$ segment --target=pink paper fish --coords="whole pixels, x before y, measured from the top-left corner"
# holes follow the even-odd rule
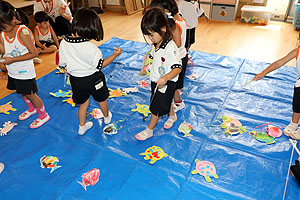
[[[279,128],[272,125],[267,125],[269,126],[265,127],[266,132],[267,130],[268,135],[275,137],[280,137],[282,134],[282,132]]]
[[[98,181],[99,179],[100,173],[99,169],[94,168],[94,169],[91,170],[86,173],[85,172],[82,176],[82,182],[77,181],[77,183],[78,183],[86,190],[87,190],[86,187],[90,185],[94,186]]]

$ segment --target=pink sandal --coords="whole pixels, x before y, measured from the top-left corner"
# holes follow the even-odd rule
[[[37,118],[30,126],[30,128],[38,128],[48,121],[50,118],[48,114],[47,115],[44,119]]]
[[[169,117],[167,121],[165,122],[163,127],[166,129],[170,129],[177,120],[177,116],[175,115],[174,114],[175,118],[176,119],[172,118]]]
[[[28,118],[36,113],[37,113],[36,108],[35,110],[31,112],[28,110],[27,110],[21,114],[18,118],[20,120],[24,120],[28,119]]]
[[[135,138],[138,140],[143,141],[153,136],[153,131],[151,135],[151,133],[147,133],[146,130],[144,130],[139,133],[135,135]]]

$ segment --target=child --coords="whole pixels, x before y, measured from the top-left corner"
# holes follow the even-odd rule
[[[186,49],[185,50],[186,32],[187,26],[185,21],[178,13],[178,8],[177,4],[175,0],[153,0],[150,5],[151,7],[155,7],[155,6],[159,7],[165,11],[169,19],[169,21],[171,25],[171,30],[173,37],[173,39],[177,45],[179,49],[179,55],[181,59],[182,63],[182,71],[180,72],[176,86],[176,90],[174,96],[174,111],[176,112],[185,107],[185,105],[180,95],[180,89],[182,89],[183,88],[186,69],[187,66],[188,56]]]
[[[178,49],[175,43],[172,39],[172,35],[166,14],[159,8],[152,8],[146,12],[142,19],[141,26],[142,34],[147,35],[153,44],[150,57],[153,58],[150,68],[151,91],[152,91],[150,102],[151,119],[147,128],[139,133],[135,135],[136,139],[141,140],[145,140],[153,136],[153,131],[159,119],[159,117],[169,113],[169,119],[164,123],[164,128],[168,129],[172,127],[177,118],[172,105],[172,101],[176,87],[176,82],[178,78],[178,75],[181,71],[181,61],[179,57]]]
[[[79,126],[78,134],[82,135],[93,126],[92,122],[85,123],[88,109],[90,102],[90,95],[92,95],[95,100],[99,102],[99,105],[104,116],[104,123],[108,125],[111,121],[112,115],[108,108],[107,97],[108,99],[109,94],[104,75],[100,70],[108,65],[118,56],[122,53],[122,49],[116,47],[112,55],[105,59],[103,59],[102,53],[96,45],[92,42],[90,40],[94,39],[98,41],[103,40],[103,31],[101,22],[99,17],[95,11],[85,8],[81,8],[75,15],[71,27],[71,35],[66,36],[61,42],[59,54],[59,66],[65,67],[70,75],[70,80],[73,94],[72,98],[75,103],[80,105],[78,112]]]
[[[300,158],[299,156],[298,160],[295,160],[295,164],[290,167],[290,171],[292,176],[296,178],[299,183],[300,183],[300,164],[299,162]]]
[[[189,49],[194,42],[195,44],[195,28],[197,27],[198,23],[198,17],[204,18],[206,21],[207,23],[208,19],[206,15],[205,17],[205,14],[198,1],[190,0],[183,0],[178,3],[179,10],[182,16],[186,21],[188,27],[186,37],[186,41],[185,46],[188,51]]]
[[[284,134],[298,140],[300,139],[300,129],[297,130],[299,122],[300,116],[300,79],[298,79],[295,84],[294,88],[293,103],[293,111],[292,120],[288,126],[283,130]],[[261,79],[269,73],[281,67],[294,58],[296,58],[296,67],[299,74],[300,76],[300,64],[299,49],[300,45],[298,47],[290,52],[284,57],[274,62],[261,72],[254,77],[253,80],[259,80]]]
[[[25,21],[17,10],[10,4],[4,1],[0,1],[0,30],[1,34],[0,41],[0,50],[4,53],[3,58],[8,71],[8,78],[7,89],[14,90],[19,94],[21,94],[29,109],[24,112],[19,116],[19,120],[25,120],[37,112],[39,117],[30,125],[30,128],[37,128],[41,126],[50,119],[49,115],[46,112],[42,101],[36,93],[38,91],[35,78],[36,76],[33,62],[33,58],[37,56],[37,51],[34,45],[34,39],[30,30],[24,25],[19,25],[21,21]]]
[[[38,11],[40,12],[35,13],[34,18],[37,24],[37,25],[34,30],[34,32],[35,42],[39,52],[44,53],[51,53],[55,51],[59,48],[59,43],[55,33],[52,28],[52,27],[49,23],[49,19],[48,15],[44,12],[42,11]]]

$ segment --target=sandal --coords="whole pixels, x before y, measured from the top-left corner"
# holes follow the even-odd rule
[[[284,129],[283,133],[287,136],[289,136],[297,130],[298,126],[299,125],[292,122],[290,122],[290,124]]]
[[[27,110],[21,114],[18,118],[20,120],[24,120],[28,118],[34,114],[37,113],[36,109],[31,112],[28,110]]]
[[[44,119],[37,118],[30,126],[30,128],[38,128],[48,121],[50,118],[48,114],[47,115]]]
[[[173,116],[176,116],[171,118],[170,116],[166,122],[165,122],[163,127],[166,129],[169,129],[173,126],[174,122],[178,121],[177,120],[177,118],[176,114]]]
[[[299,129],[295,131],[291,133],[290,132],[290,137],[296,140],[300,140],[300,129]]]
[[[135,138],[138,140],[143,141],[153,136],[153,132],[151,133],[149,133],[145,130],[147,129],[144,130],[139,133],[135,135]]]

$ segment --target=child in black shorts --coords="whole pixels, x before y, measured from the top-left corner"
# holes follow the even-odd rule
[[[100,70],[108,65],[118,56],[122,53],[122,49],[116,46],[112,55],[105,59],[104,60],[100,50],[91,40],[93,39],[99,41],[103,39],[103,28],[99,17],[94,10],[83,8],[78,10],[73,19],[71,27],[71,35],[67,35],[62,41],[60,45],[59,58],[59,66],[66,67],[67,71],[70,75],[70,81],[72,88],[73,95],[72,97],[74,102],[80,105],[78,113],[79,123],[78,135],[82,135],[93,126],[92,122],[85,123],[88,109],[90,102],[90,95],[93,95],[94,100],[98,101],[101,110],[104,116],[104,123],[108,125],[111,121],[112,115],[108,108],[107,97],[108,99],[109,94],[104,75]]]

